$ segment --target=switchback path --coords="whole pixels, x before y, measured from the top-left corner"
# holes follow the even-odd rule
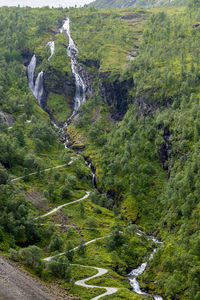
[[[50,261],[55,258],[61,256],[65,254],[67,252],[63,252],[58,254],[57,255],[45,258],[44,261]],[[98,240],[104,239],[106,237],[100,237],[95,239],[94,239],[84,243],[83,245],[85,246],[97,241]],[[77,250],[79,247],[79,246],[76,247],[70,250],[71,251]]]
[[[119,288],[97,286],[86,284],[87,281],[94,278],[99,277],[107,273],[109,271],[106,269],[90,266],[76,265],[78,266],[88,268],[92,268],[96,270],[97,270],[97,274],[88,278],[80,280],[75,282],[76,285],[81,286],[87,288],[98,288],[106,290],[106,292],[98,296],[91,299],[92,300],[97,300],[105,296],[113,294],[117,292]],[[34,219],[38,219],[43,218],[55,213],[56,212],[64,207],[81,201],[89,197],[90,193],[91,192],[87,191],[85,196],[77,200],[66,203],[59,206],[55,208],[49,212],[43,215],[37,217]],[[63,252],[56,255],[45,258],[44,257],[44,261],[50,261],[55,258],[63,255],[67,252]],[[97,241],[106,238],[104,237],[99,237],[84,243],[83,245],[86,246]],[[71,251],[77,250],[80,247],[78,246],[77,246],[70,250]],[[55,167],[53,168],[57,168],[65,166],[66,165],[64,165]],[[52,169],[47,169],[44,171],[48,171]],[[74,160],[70,162],[71,164]]]
[[[101,276],[107,273],[108,271],[107,269],[90,266],[79,265],[77,264],[72,264],[72,266],[77,266],[87,268],[92,268],[96,270],[97,270],[97,274],[92,276],[85,279],[80,280],[75,282],[75,285],[81,286],[87,288],[101,288],[106,290],[106,292],[102,294],[91,299],[92,300],[97,300],[101,298],[102,297],[116,293],[118,290],[118,288],[107,287],[97,286],[85,283],[90,280]]]
[[[107,269],[95,267],[93,266],[87,266],[76,264],[72,264],[70,265],[75,266],[87,268],[92,268],[96,270],[97,270],[97,274],[96,274],[92,276],[75,282],[75,285],[87,288],[98,288],[106,290],[106,292],[100,295],[90,299],[93,300],[97,300],[105,296],[113,294],[117,292],[118,290],[118,288],[109,287],[97,286],[85,283],[90,280],[101,276],[107,273],[108,271]],[[67,252],[63,252],[57,255],[45,258],[44,261],[50,261],[55,258],[59,256],[63,255]],[[104,239],[106,237],[101,237],[94,239],[84,243],[85,246],[97,241],[98,240]],[[78,246],[69,251],[73,251],[78,249],[80,247]]]
[[[52,170],[62,168],[66,166],[71,165],[77,158],[78,157],[73,157],[75,158],[72,158],[70,162],[67,164],[60,165],[50,168],[45,169],[40,172],[48,172]],[[18,177],[11,180],[11,182],[19,181],[21,179],[25,178],[26,176],[30,176],[38,174],[36,173],[38,172],[33,172],[24,176]]]
[[[49,212],[45,214],[35,218],[36,219],[43,218],[52,214],[53,214],[64,207],[70,205],[81,201],[89,197],[90,193],[91,192],[86,192],[86,195],[81,198],[77,200],[66,203],[59,206],[55,208]]]

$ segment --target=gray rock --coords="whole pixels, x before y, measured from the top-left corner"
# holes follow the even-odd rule
[[[13,117],[10,115],[4,112],[1,112],[0,110],[0,123],[5,123],[3,122],[7,123],[7,124],[10,128],[14,123],[15,122]]]

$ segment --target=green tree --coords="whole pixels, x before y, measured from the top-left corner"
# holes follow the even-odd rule
[[[63,244],[63,240],[59,237],[57,233],[54,233],[50,242],[49,246],[49,250],[52,252],[57,250],[61,250],[59,249],[61,248]]]
[[[72,261],[74,256],[74,252],[73,247],[70,241],[68,241],[66,247],[66,253],[65,254],[69,261]]]
[[[84,218],[85,214],[85,208],[83,202],[80,202],[79,206],[80,216],[82,218]]]
[[[86,253],[86,249],[85,242],[82,240],[80,243],[80,244],[77,251],[78,251],[78,253],[80,256],[84,256]]]
[[[7,171],[1,164],[0,162],[0,186],[2,184],[6,184],[9,176],[8,175]]]

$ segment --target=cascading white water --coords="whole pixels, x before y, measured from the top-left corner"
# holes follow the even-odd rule
[[[85,98],[86,87],[83,80],[78,72],[77,65],[77,60],[78,50],[71,36],[70,31],[70,21],[67,17],[63,24],[62,28],[59,29],[60,33],[65,32],[67,35],[69,40],[69,44],[67,49],[67,53],[71,60],[71,65],[72,73],[75,78],[76,90],[74,100],[74,107],[72,115],[70,116],[68,120],[61,129],[61,134],[64,138],[65,135],[65,148],[68,144],[68,140],[66,136],[66,130],[69,121],[71,121],[79,109],[81,104],[85,102],[86,96]],[[34,54],[33,56],[27,70],[28,76],[28,81],[29,87],[32,92],[37,99],[40,106],[41,106],[44,93],[43,78],[43,71],[40,71],[34,85],[34,76],[36,65],[36,58]],[[45,45],[50,47],[51,53],[47,61],[49,61],[53,55],[55,51],[55,41],[50,41]]]
[[[44,94],[43,77],[43,71],[41,71],[38,75],[34,85],[34,76],[36,65],[37,60],[35,55],[34,54],[27,69],[28,77],[28,81],[29,87],[32,92],[38,101],[38,103],[41,107],[42,103],[41,101]],[[46,46],[49,46],[51,51],[51,54],[47,61],[49,61],[53,55],[55,51],[55,42],[53,41],[49,41]]]
[[[29,87],[32,92],[33,94],[34,92],[34,87],[35,89],[34,80],[34,74],[36,66],[36,57],[34,54],[29,64],[27,69],[28,77],[28,81]]]
[[[67,17],[60,32],[64,32],[68,35],[69,43],[67,51],[68,56],[71,58],[71,67],[72,73],[74,76],[75,77],[76,91],[74,99],[74,109],[72,114],[70,118],[68,119],[70,120],[72,119],[79,109],[81,104],[83,104],[85,101],[85,97],[86,87],[83,80],[79,74],[77,68],[77,60],[78,50],[71,36],[70,31],[70,21]]]
[[[147,262],[143,263],[138,267],[138,268],[131,271],[129,275],[129,280],[130,284],[133,289],[134,292],[138,294],[144,294],[144,295],[147,293],[142,292],[140,288],[139,284],[136,279],[137,277],[143,273],[146,268],[147,264]]]
[[[38,103],[41,107],[41,101],[44,93],[43,80],[43,71],[40,72],[37,77],[35,83],[34,82],[34,76],[36,65],[36,57],[34,54],[27,69],[28,77],[28,81],[29,87],[31,91],[34,95],[38,101]]]
[[[92,182],[93,188],[97,188],[96,181],[96,177],[94,168],[91,163],[92,162],[88,162],[86,158],[84,156],[85,163],[90,169],[91,175],[92,173]]]
[[[54,41],[50,41],[46,44],[46,48],[48,45],[50,48],[51,54],[48,59],[49,62],[51,58],[54,54],[55,50],[55,42]]]
[[[37,99],[40,106],[41,106],[41,101],[44,93],[43,80],[43,71],[42,71],[38,74],[35,84],[34,91],[33,93],[36,98]]]
[[[137,277],[143,273],[145,271],[148,261],[152,260],[155,252],[157,251],[157,249],[156,247],[150,255],[147,261],[141,264],[138,268],[134,269],[128,274],[128,278],[133,291],[134,292],[137,294],[142,295],[150,295],[150,294],[143,292],[142,292],[139,284],[137,280]],[[160,244],[162,243],[155,238],[156,237],[150,236],[149,235],[148,239],[153,241],[156,244]],[[153,300],[163,300],[163,298],[161,296],[157,295],[153,295],[151,296],[155,299]],[[144,234],[141,230],[139,230],[135,233],[140,236]]]

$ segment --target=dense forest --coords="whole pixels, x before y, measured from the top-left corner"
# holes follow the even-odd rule
[[[95,270],[84,266],[107,267],[107,275],[90,280],[90,285],[116,287],[119,291],[103,299],[152,299],[153,295],[162,295],[163,299],[200,299],[200,205],[199,201],[200,153],[199,87],[200,83],[199,51],[200,25],[200,6],[198,1],[191,1],[186,8],[155,8],[147,11],[133,8],[99,10],[91,6],[78,9],[22,8],[0,8],[0,208],[0,252],[45,281],[59,285],[69,293],[87,300],[103,293],[98,287],[88,290],[75,284],[77,280],[95,275]],[[59,129],[72,113],[76,88],[70,60],[67,54],[68,38],[60,29],[66,17],[70,18],[71,34],[78,49],[78,69],[86,87],[86,101],[68,127],[64,127],[68,140],[67,148],[63,145]],[[34,54],[37,62],[35,80],[39,72],[43,71],[45,94],[41,108],[29,89],[27,77],[27,69]],[[155,245],[150,235],[156,236],[161,242],[145,270],[139,277],[141,289],[150,295],[139,295],[131,291],[127,277],[129,272],[147,260]],[[55,52],[49,61],[50,51],[46,44],[52,39],[55,43]],[[54,208],[66,204],[54,214],[44,215]],[[48,261],[43,259],[60,253],[64,254]],[[92,183],[91,170],[96,173],[96,181]]]

